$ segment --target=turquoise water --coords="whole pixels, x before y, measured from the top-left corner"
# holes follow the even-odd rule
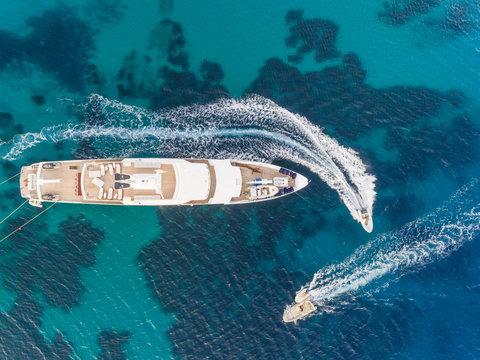
[[[236,207],[154,208],[118,208],[59,204],[0,245],[0,340],[0,358],[201,359],[478,358],[478,236],[479,119],[480,9],[474,0],[336,1],[251,1],[237,2],[165,0],[153,1],[110,0],[101,2],[45,1],[35,5],[21,1],[0,4],[0,178],[8,178],[25,165],[37,161],[92,157],[147,156],[241,158],[272,162],[298,170],[313,180],[302,193],[275,202]],[[281,315],[301,287],[308,286],[320,311],[299,324],[283,324]],[[21,202],[15,182],[1,186],[0,215],[5,216]],[[355,219],[357,203],[373,207],[374,231],[368,235]],[[39,212],[27,206],[1,225],[5,235]]]
[[[91,337],[92,328],[98,333],[107,328],[128,329],[132,334],[125,349],[128,357],[158,358],[158,349],[171,350],[171,341],[165,337],[165,329],[169,327],[174,320],[174,314],[166,314],[154,299],[140,270],[135,264],[135,259],[140,249],[160,236],[161,230],[155,216],[153,209],[115,209],[107,212],[101,208],[92,207],[91,211],[85,215],[90,220],[106,231],[104,241],[97,249],[95,254],[97,259],[93,267],[82,271],[82,280],[85,290],[82,296],[82,305],[73,308],[69,313],[56,309],[50,309],[44,313],[42,328],[52,337],[59,330],[75,344],[75,354],[82,358],[91,358],[101,351],[96,339]],[[69,214],[78,210],[70,209]],[[170,358],[167,354],[161,358]]]

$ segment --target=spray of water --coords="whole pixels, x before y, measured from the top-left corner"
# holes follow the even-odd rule
[[[280,159],[291,160],[309,168],[337,192],[355,219],[361,222],[359,210],[372,208],[375,197],[375,177],[367,173],[365,166],[355,151],[339,145],[337,141],[324,134],[320,128],[310,123],[306,118],[290,112],[267,99],[257,96],[252,96],[242,99],[223,99],[210,104],[179,107],[154,113],[138,107],[127,105],[92,94],[81,108],[86,124],[70,124],[45,128],[37,133],[28,133],[16,136],[11,144],[1,146],[3,158],[11,160],[19,157],[28,149],[45,142],[50,143],[88,139],[93,140],[102,157],[124,157],[142,154],[177,157],[232,158],[270,162]]]
[[[420,268],[432,262],[445,257],[468,241],[480,234],[480,192],[477,180],[472,180],[469,184],[460,189],[442,206],[430,214],[407,224],[395,231],[380,235],[366,245],[360,248],[342,263],[329,266],[318,271],[311,282],[302,288],[308,290],[313,302],[328,309],[344,295],[350,294],[360,291],[367,291],[368,287],[383,278],[385,283],[397,279],[406,273]]]

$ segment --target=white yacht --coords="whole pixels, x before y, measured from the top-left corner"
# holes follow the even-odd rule
[[[289,307],[284,311],[283,318],[284,322],[296,322],[296,321],[304,318],[308,315],[316,310],[317,308],[311,301],[311,297],[306,290],[302,290],[296,294],[295,300],[295,304]]]
[[[170,205],[242,204],[275,199],[294,193],[308,185],[309,180],[300,174],[278,166],[258,162],[234,160],[143,158],[127,158],[123,159],[81,160],[42,162],[22,167],[20,178],[21,195],[29,200],[30,205],[41,207],[43,202],[87,203],[96,204],[161,206]]]

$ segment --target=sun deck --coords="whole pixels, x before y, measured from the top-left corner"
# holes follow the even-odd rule
[[[102,201],[106,200],[108,201],[121,203],[122,200],[127,199],[144,198],[149,197],[157,199],[172,199],[176,188],[176,175],[172,164],[157,164],[153,167],[141,167],[132,162],[96,161],[85,164],[82,178],[85,192],[84,200]],[[115,179],[116,175],[120,173],[123,177],[128,178],[128,182]],[[116,184],[128,184],[130,187],[123,187],[119,188]],[[135,186],[136,182],[143,185]]]

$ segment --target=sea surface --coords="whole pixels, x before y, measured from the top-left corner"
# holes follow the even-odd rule
[[[44,160],[146,156],[236,158],[273,162],[296,170],[312,180],[306,190],[279,200],[247,206],[167,207],[116,207],[58,204],[0,243],[0,359],[479,359],[480,353],[480,5],[479,0],[286,0],[242,1],[132,0],[0,1],[0,182],[18,173],[21,166]],[[282,323],[282,315],[300,289],[308,288],[319,311],[298,323]],[[0,186],[0,220],[22,203],[16,179]],[[42,211],[25,205],[0,225],[2,238]],[[374,230],[369,235],[356,220],[359,207],[373,207]]]

